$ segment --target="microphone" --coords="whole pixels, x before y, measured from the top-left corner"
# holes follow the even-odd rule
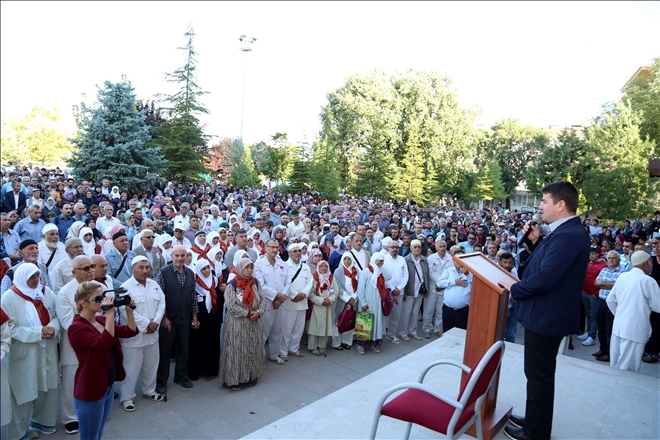
[[[530,227],[528,229],[519,240],[517,244],[519,246],[523,246],[523,244],[528,237],[532,229],[532,226],[536,226],[539,221],[541,220],[541,216],[537,213],[533,215],[533,216],[529,223]]]

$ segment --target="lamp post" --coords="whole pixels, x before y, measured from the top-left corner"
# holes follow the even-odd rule
[[[243,125],[245,102],[246,74],[247,66],[247,56],[244,59],[244,76],[242,98],[241,122],[240,127],[240,135],[239,137],[242,143],[243,137]],[[245,53],[252,51],[251,44],[257,41],[256,38],[244,35],[241,35],[239,39],[241,43],[240,50]]]

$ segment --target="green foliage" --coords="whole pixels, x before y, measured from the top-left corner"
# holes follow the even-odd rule
[[[208,152],[208,142],[210,137],[204,133],[204,127],[198,118],[199,114],[207,114],[208,110],[199,102],[199,98],[206,93],[196,82],[195,73],[197,69],[196,54],[193,43],[195,32],[190,26],[184,35],[187,40],[185,46],[177,48],[185,53],[185,64],[173,72],[166,74],[166,81],[178,84],[181,88],[176,94],[159,97],[168,106],[163,109],[170,118],[152,130],[159,138],[161,147],[165,156],[168,161],[165,168],[165,175],[168,179],[178,181],[194,178],[200,173],[207,173],[204,161],[205,156]]]
[[[114,84],[106,80],[103,88],[98,87],[97,104],[90,108],[83,103],[80,107],[80,133],[70,141],[77,148],[67,162],[79,180],[88,179],[98,182],[106,178],[123,190],[138,192],[160,178],[165,161],[159,148],[147,146],[150,139],[149,128],[145,123],[145,113],[137,111],[134,90],[129,81],[124,81]]]
[[[658,188],[659,184],[648,176],[648,161],[653,153],[653,143],[641,140],[639,134],[640,115],[632,110],[631,106],[621,101],[604,105],[602,113],[595,118],[592,125],[586,130],[587,160],[595,164],[585,175],[585,181],[581,188],[590,205],[590,210],[602,218],[613,218],[617,219],[641,217],[651,210],[650,201],[652,196]]]
[[[575,185],[579,186],[584,182],[585,174],[593,165],[586,160],[586,145],[585,140],[577,136],[574,131],[564,130],[553,140],[529,166],[526,171],[525,178],[526,186],[529,191],[538,193],[547,183],[564,180],[570,175],[575,179]]]
[[[648,138],[654,145],[654,150],[653,157],[657,158],[660,157],[660,57],[656,57],[650,67],[651,75],[648,79],[639,78],[631,83],[625,92],[624,100],[629,103],[632,109],[641,115],[640,124],[640,135],[643,140]]]
[[[475,175],[471,189],[466,198],[469,200],[478,201],[485,200],[483,201],[500,200],[505,199],[507,195],[504,189],[501,179],[501,170],[498,163],[495,161],[489,161],[482,169],[482,170]]]
[[[38,106],[33,106],[29,112],[24,116],[3,121],[0,142],[0,147],[3,161],[21,162],[33,162],[48,166],[61,165],[62,161],[71,154],[72,146],[68,139],[71,133],[66,133],[61,126],[61,112],[59,108],[48,109]]]
[[[270,147],[264,142],[262,141],[257,143],[250,146],[252,157],[254,161],[255,169],[259,175],[265,175],[269,174],[270,158]]]
[[[396,187],[396,196],[407,201],[414,200],[419,202],[426,201],[426,197],[429,193],[425,189],[425,165],[426,161],[420,144],[417,130],[413,127],[410,131],[406,145],[407,153],[400,162],[400,179]]]
[[[265,175],[269,180],[274,181],[278,184],[282,181],[286,180],[290,177],[293,170],[293,166],[295,155],[295,147],[292,146],[288,140],[287,133],[277,133],[272,136],[273,144],[269,151],[269,160],[266,167],[267,172]]]
[[[333,200],[337,200],[342,183],[337,161],[337,155],[327,136],[313,146],[312,159],[312,176],[314,188],[320,193],[323,198]]]
[[[228,181],[232,185],[237,185],[235,186],[245,187],[259,185],[261,183],[258,175],[255,170],[250,148],[243,148],[243,153],[240,160],[232,171]]]
[[[311,191],[313,187],[313,166],[309,152],[306,148],[302,146],[295,147],[298,153],[294,156],[291,175],[289,179],[291,191],[298,193],[302,193]]]

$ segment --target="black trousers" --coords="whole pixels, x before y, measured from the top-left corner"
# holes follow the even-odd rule
[[[598,309],[597,313],[598,335],[600,346],[600,351],[609,356],[610,341],[613,327],[614,316],[607,305],[606,301],[599,298]]]
[[[170,372],[170,351],[175,347],[175,365],[174,380],[181,381],[187,378],[187,370],[189,346],[189,336],[191,328],[191,322],[179,324],[172,323],[170,332],[162,326],[159,327],[159,352],[160,356],[157,374],[157,387],[162,390],[168,381]]]
[[[443,324],[443,332],[446,332],[454,327],[462,329],[467,330],[468,314],[469,310],[468,307],[457,311],[443,304],[442,314]]]
[[[656,355],[660,353],[660,313],[651,312],[650,319],[651,324],[652,332],[651,336],[645,347],[645,352],[650,354],[654,354]]]
[[[555,382],[556,360],[562,337],[546,336],[525,329],[524,354],[524,370],[527,380],[527,394],[524,432],[527,437],[536,440],[549,440],[551,435],[553,412]]]

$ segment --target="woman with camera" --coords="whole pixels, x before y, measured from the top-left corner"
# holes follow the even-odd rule
[[[101,439],[105,424],[111,412],[114,398],[114,382],[125,379],[122,350],[118,338],[130,338],[138,334],[133,312],[134,300],[126,310],[128,326],[115,324],[115,300],[113,296],[105,296],[103,290],[104,286],[95,281],[81,283],[75,295],[77,313],[68,331],[69,341],[77,356],[79,364],[75,377],[74,390],[74,407],[80,423],[80,439]],[[96,315],[103,310],[105,311],[105,316]]]

